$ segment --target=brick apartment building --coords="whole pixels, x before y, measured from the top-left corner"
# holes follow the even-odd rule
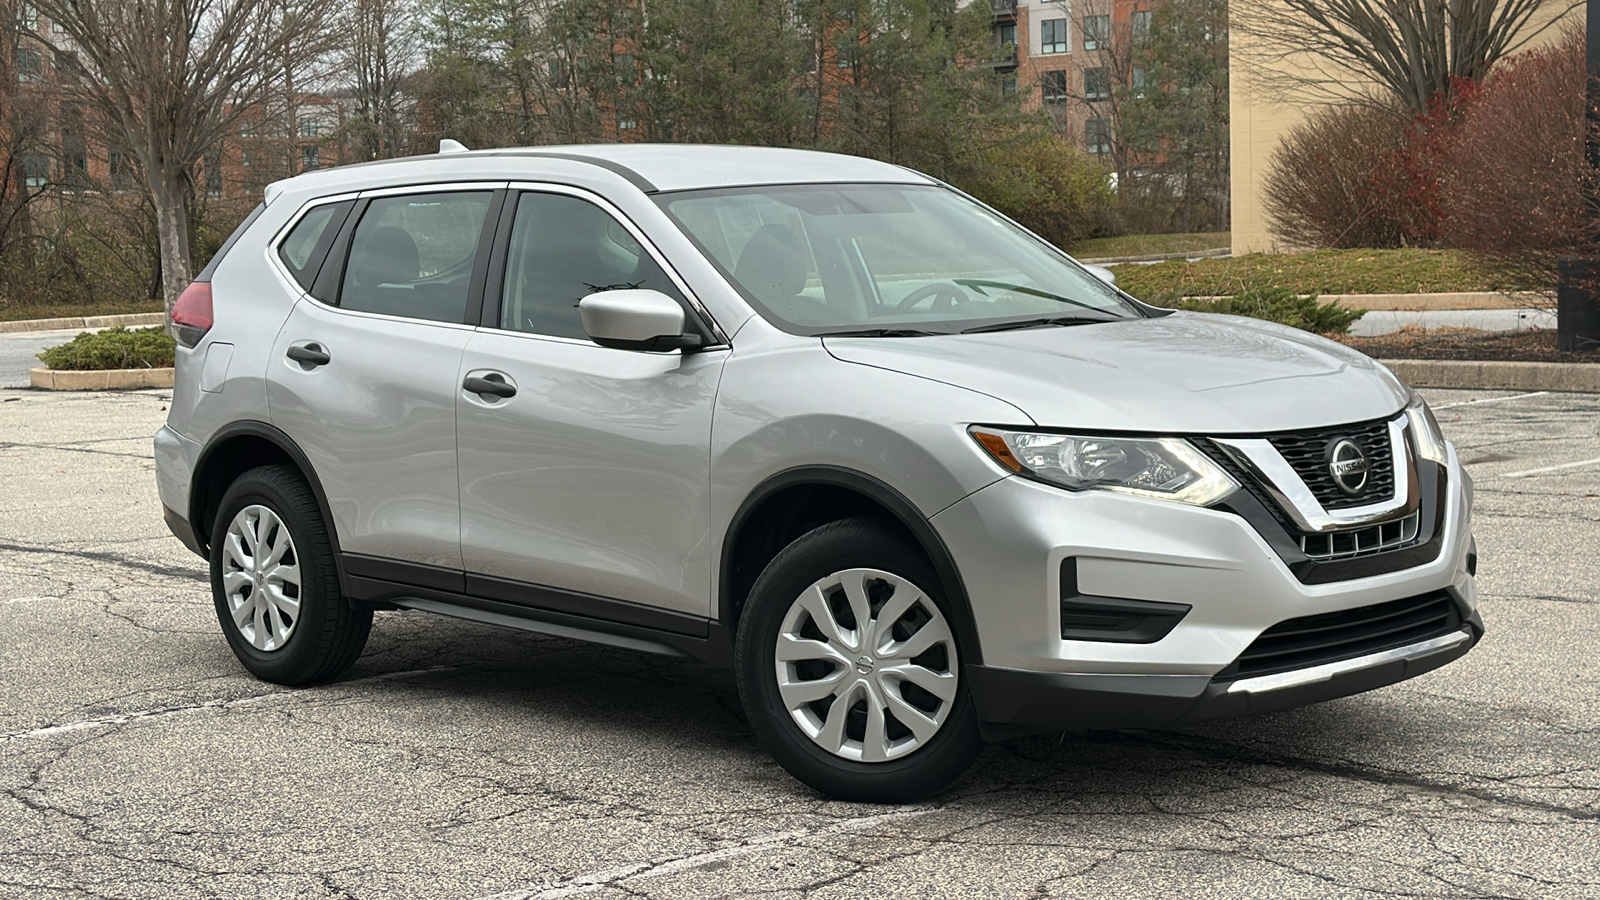
[[[992,64],[1004,77],[1002,90],[1022,92],[1027,108],[1042,108],[1053,116],[1061,133],[1110,165],[1115,146],[1113,95],[1119,86],[1144,87],[1144,71],[1133,65],[1135,40],[1150,29],[1151,0],[988,0],[993,14],[994,39],[1001,49],[1000,60]]]
[[[0,0],[0,15],[19,26],[5,31],[0,50],[0,170],[5,173],[4,193],[11,197],[87,191],[137,192],[143,189],[136,166],[126,153],[111,145],[89,111],[72,102],[67,89],[76,76],[69,50],[52,48],[65,43],[49,22],[27,3]],[[296,92],[275,107],[247,111],[222,147],[202,160],[195,173],[195,190],[209,198],[258,199],[265,184],[300,172],[338,164],[340,147],[337,139],[349,114],[349,100],[314,93]]]

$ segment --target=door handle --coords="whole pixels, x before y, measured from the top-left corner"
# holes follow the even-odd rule
[[[489,373],[483,376],[468,376],[463,383],[463,388],[467,391],[481,396],[490,395],[502,398],[509,398],[515,396],[517,392],[516,387],[508,382],[503,374],[495,373]]]
[[[307,342],[291,345],[286,353],[288,358],[311,368],[327,364],[331,361],[331,357],[321,345],[315,342]]]

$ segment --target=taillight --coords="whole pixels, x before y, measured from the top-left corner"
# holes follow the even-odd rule
[[[194,348],[213,325],[212,291],[210,283],[197,281],[188,286],[180,295],[169,315],[169,321],[173,335],[184,347]]]

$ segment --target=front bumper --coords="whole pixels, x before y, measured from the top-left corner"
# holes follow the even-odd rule
[[[965,667],[982,722],[1029,727],[1148,727],[1280,709],[1357,693],[1415,676],[1464,655],[1481,638],[1470,524],[1471,487],[1452,450],[1438,502],[1437,554],[1408,568],[1334,581],[1303,581],[1245,517],[1229,512],[1099,492],[1071,493],[1012,476],[977,492],[932,518],[962,574],[979,638],[981,663]],[[1429,594],[1447,594],[1459,614],[1449,627],[1460,635],[1440,645],[1426,642],[1447,636],[1443,631],[1407,637],[1402,654],[1362,660],[1323,671],[1321,664],[1277,675],[1274,683],[1235,675],[1236,662],[1264,631],[1288,620],[1349,611]],[[1188,608],[1176,625],[1155,640],[1064,640],[1062,599],[1080,593],[1090,600],[1110,598]],[[1077,584],[1063,584],[1073,570]]]
[[[1446,664],[1466,654],[1483,635],[1482,622],[1474,615],[1467,626],[1447,635],[1345,661],[1284,674],[1232,680],[1192,676],[1131,675],[1089,675],[1031,672],[972,665],[966,669],[975,701],[985,722],[1023,728],[1142,728],[1169,727],[1218,718],[1277,711],[1352,695],[1406,680]]]

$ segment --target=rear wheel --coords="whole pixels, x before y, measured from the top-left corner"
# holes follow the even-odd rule
[[[738,628],[736,667],[741,697],[754,730],[772,755],[797,779],[835,798],[879,802],[908,802],[941,790],[964,771],[981,748],[975,713],[960,665],[961,655],[947,602],[937,591],[938,580],[923,554],[898,534],[868,519],[853,519],[826,525],[805,534],[776,556],[754,585]]]
[[[234,653],[249,671],[264,680],[291,685],[327,680],[347,670],[361,654],[370,630],[372,612],[353,610],[341,595],[331,541],[316,498],[298,474],[285,466],[266,466],[246,471],[225,492],[215,520],[210,544],[212,589],[219,621]]]

